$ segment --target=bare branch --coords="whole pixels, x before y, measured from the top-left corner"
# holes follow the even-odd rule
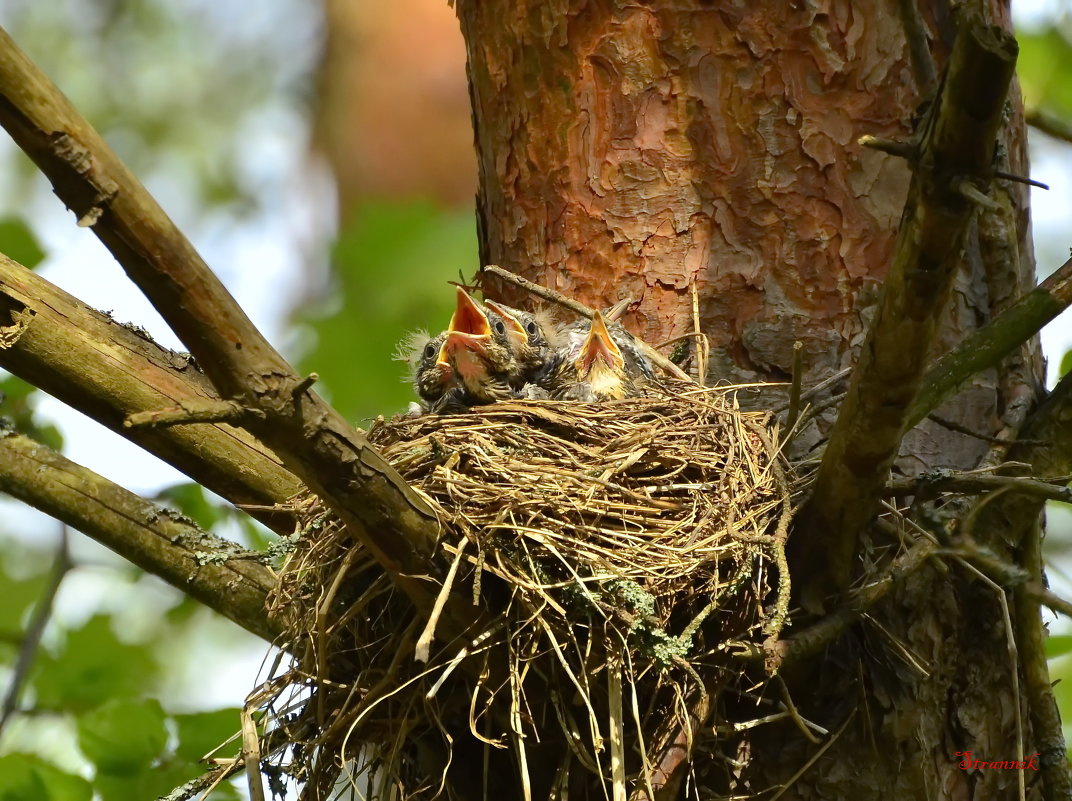
[[[236,401],[208,400],[196,402],[183,402],[174,407],[137,412],[127,416],[123,423],[124,428],[149,427],[165,427],[177,425],[187,425],[199,422],[218,422],[222,421],[241,422],[247,414],[263,416],[263,412],[256,409],[246,409]]]
[[[0,366],[43,390],[156,455],[211,490],[237,504],[268,507],[286,500],[302,488],[301,482],[280,464],[278,457],[245,430],[228,425],[191,425],[168,429],[123,428],[123,419],[129,415],[165,407],[219,401],[218,395],[188,356],[162,348],[137,328],[121,325],[6,257],[0,256]],[[290,533],[294,519],[278,512],[261,512],[255,516],[280,533]]]
[[[918,141],[919,156],[900,229],[895,254],[874,322],[862,347],[851,385],[817,472],[813,493],[790,540],[795,566],[805,583],[800,597],[809,608],[820,607],[825,596],[843,591],[848,585],[859,533],[873,516],[888,473],[905,431],[910,407],[920,385],[925,361],[947,301],[975,206],[957,190],[964,179],[988,180],[992,173],[996,136],[1015,62],[1016,42],[1010,33],[984,25],[977,15],[966,14],[954,47],[942,90],[924,121]]]
[[[1064,736],[1048,668],[1045,644],[1047,634],[1041,616],[1041,604],[1067,615],[1072,614],[1072,604],[1049,591],[1044,584],[1039,518],[1037,514],[1022,522],[1031,530],[1023,539],[1022,566],[1010,564],[971,541],[964,542],[953,552],[969,562],[1002,587],[1012,589],[1014,602],[1012,610],[1019,658],[1035,741],[1040,749],[1040,764],[1043,782],[1043,799],[1066,799],[1072,796],[1072,776],[1068,769]]]
[[[903,479],[892,481],[887,485],[884,495],[900,497],[923,494],[930,498],[939,493],[981,494],[1001,490],[1022,493],[1037,499],[1059,501],[1072,504],[1072,489],[1059,483],[1051,483],[1046,479],[1039,479],[1015,476],[987,475],[960,473],[935,478],[923,477],[919,479]],[[1068,476],[1060,480],[1054,479],[1067,485]]]
[[[1072,126],[1063,120],[1041,109],[1035,108],[1026,110],[1025,117],[1027,124],[1055,139],[1068,143],[1072,143]]]
[[[1064,476],[1072,472],[1072,373],[1060,380],[1055,388],[1039,405],[1020,431],[1020,439],[1009,448],[1008,455],[1009,460],[1029,464],[1035,476]],[[1007,493],[980,511],[976,524],[977,540],[985,545],[997,542],[1018,546],[1031,535],[1046,498],[1023,493]]]
[[[269,620],[265,608],[266,595],[275,585],[274,573],[263,565],[248,559],[237,545],[204,532],[174,514],[143,499],[27,437],[11,433],[0,436],[0,490],[7,493],[85,533],[143,569],[154,574],[257,635],[272,641],[282,630],[275,621]]]
[[[86,121],[5,33],[0,31],[0,122],[51,181],[57,195],[94,231],[194,355],[223,399],[264,411],[264,421],[248,418],[247,427],[281,457],[285,465],[323,499],[421,610],[429,611],[436,595],[427,577],[443,572],[433,559],[439,525],[428,506],[339,413],[307,388],[307,382],[271,347],[171,220]]]
[[[774,645],[784,669],[815,655],[831,644],[861,618],[877,603],[902,581],[921,567],[938,552],[938,545],[927,540],[920,540],[907,551],[892,561],[886,570],[869,580],[867,584],[855,590],[847,597],[846,602],[825,616],[818,622],[797,632],[792,636],[779,641]],[[759,661],[770,657],[757,649],[753,652],[739,655],[744,659]]]
[[[1056,317],[1072,303],[1072,259],[1069,259],[1037,287],[1023,296],[989,323],[971,334],[956,347],[937,360],[924,375],[920,388],[908,412],[907,425],[913,427],[955,393],[975,374],[994,365],[1036,334],[1045,325]]]
[[[935,63],[930,51],[927,29],[915,0],[898,0],[897,5],[903,27],[918,91],[921,96],[928,96],[934,90],[937,80],[937,73]]]
[[[44,631],[51,616],[55,597],[64,578],[71,568],[68,546],[67,526],[61,526],[61,538],[45,589],[35,605],[20,646],[18,655],[11,671],[10,683],[0,710],[0,734],[16,709],[23,687],[33,665]]]
[[[1042,619],[1040,601],[1052,607],[1057,602],[1062,602],[1066,616],[1071,611],[1067,603],[1051,593],[1043,586],[1043,569],[1041,549],[1041,534],[1036,516],[1036,528],[1026,538],[1022,564],[1032,580],[1017,589],[1013,595],[1018,644],[1031,725],[1040,754],[1040,763],[1044,784],[1043,798],[1066,799],[1072,797],[1072,776],[1068,768],[1066,742],[1049,672],[1045,644],[1047,634]],[[1039,597],[1033,590],[1041,590],[1043,597]]]

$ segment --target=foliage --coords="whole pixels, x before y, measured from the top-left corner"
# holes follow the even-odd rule
[[[284,0],[258,7],[258,14],[248,14],[240,4],[200,0],[179,4],[150,0],[71,0],[61,3],[41,3],[30,0],[6,0],[0,7],[0,22],[28,51],[30,56],[58,83],[143,180],[166,168],[183,176],[197,215],[229,207],[235,211],[250,210],[269,199],[259,196],[259,157],[242,131],[251,127],[302,125],[295,118],[304,102],[302,91],[315,62],[315,14],[304,12],[298,0]],[[24,181],[39,180],[28,161],[19,161]]]
[[[1072,43],[1060,27],[1055,26],[1036,31],[1017,31],[1017,38],[1020,48],[1017,64],[1017,71],[1027,107],[1041,108],[1050,113],[1066,120],[1072,119],[1072,81],[1068,80],[1072,68]]]
[[[200,760],[234,735],[239,727],[239,709],[232,708],[196,713],[173,713],[158,699],[163,671],[162,651],[176,639],[198,635],[204,624],[198,619],[156,625],[153,636],[143,641],[127,641],[121,634],[119,617],[98,612],[82,623],[65,630],[54,623],[50,626],[51,641],[40,648],[23,688],[21,707],[34,710],[33,719],[13,718],[2,743],[9,752],[0,757],[0,801],[87,800],[95,792],[102,801],[120,801],[153,798],[204,772]],[[1,663],[9,665],[23,636],[28,613],[45,585],[43,570],[19,577],[9,555],[0,566],[0,590],[5,599],[0,617]],[[53,740],[60,731],[70,731],[76,739],[77,752],[62,755],[33,753],[34,739]],[[211,796],[219,801],[238,798],[235,788],[226,784]],[[232,757],[237,753],[237,743],[230,744],[214,756]],[[7,670],[4,685],[13,678]]]
[[[471,277],[477,265],[475,226],[472,213],[440,210],[429,203],[368,202],[359,209],[353,221],[340,235],[333,251],[334,284],[329,301],[318,308],[301,311],[297,318],[316,334],[315,345],[301,360],[301,370],[319,372],[333,405],[360,425],[375,415],[396,413],[415,397],[402,365],[390,358],[407,332],[421,328],[438,331],[446,327],[455,296],[446,281]]]
[[[16,217],[0,218],[0,252],[25,267],[33,270],[45,258],[45,254],[35,235],[25,221]]]

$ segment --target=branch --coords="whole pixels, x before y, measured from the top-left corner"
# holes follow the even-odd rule
[[[1055,139],[1068,143],[1072,143],[1072,127],[1062,119],[1051,114],[1041,109],[1036,108],[1025,111],[1025,120],[1027,124]]]
[[[282,629],[266,615],[265,598],[276,582],[273,572],[265,566],[239,557],[242,552],[238,545],[206,533],[168,511],[145,500],[23,435],[9,433],[0,436],[0,490],[78,529],[136,565],[162,579],[255,634],[271,642]]]
[[[847,596],[845,603],[826,615],[818,622],[774,644],[776,655],[784,669],[815,655],[831,644],[866,615],[868,611],[892,590],[939,552],[938,546],[927,540],[920,540],[908,550],[893,560],[885,570]],[[743,653],[738,657],[751,661],[758,661],[771,658],[758,649]]]
[[[270,506],[285,501],[303,487],[300,481],[280,464],[278,457],[245,430],[227,425],[192,425],[170,428],[124,428],[125,416],[195,402],[219,401],[214,389],[187,356],[162,348],[137,329],[116,322],[0,254],[0,366],[129,439],[233,503]],[[281,513],[264,513],[257,516],[279,533],[291,533],[294,519]]]
[[[1040,500],[1049,500],[1072,503],[1072,488],[1067,486],[1068,476],[1061,479],[1037,479],[1028,477],[959,473],[953,473],[948,475],[933,477],[925,475],[917,479],[904,479],[892,480],[884,490],[884,495],[891,497],[901,497],[912,496],[930,498],[940,493],[971,494],[983,494],[1000,490],[1022,493]]]
[[[61,538],[45,589],[35,605],[25,630],[19,652],[11,671],[10,683],[0,708],[0,735],[16,709],[23,688],[34,662],[45,629],[52,614],[55,597],[65,577],[71,568],[71,564],[68,546],[68,530],[66,526],[61,526]]]
[[[1054,694],[1048,667],[1045,644],[1047,634],[1043,623],[1039,600],[1030,590],[1042,589],[1043,573],[1041,549],[1041,531],[1037,530],[1037,517],[1036,530],[1025,539],[1023,565],[1034,581],[1016,589],[1013,594],[1013,609],[1020,659],[1032,730],[1039,750],[1044,784],[1043,797],[1047,799],[1067,799],[1072,797],[1072,778],[1068,766],[1066,745],[1060,715]]]
[[[915,0],[898,0],[897,5],[905,36],[919,96],[929,96],[936,86],[937,78],[936,66],[931,54],[927,28]]]
[[[1072,372],[1062,378],[1054,389],[1039,405],[1020,431],[1020,439],[1008,450],[1008,460],[1029,464],[1035,476],[1064,476],[1072,472]],[[1029,536],[1042,510],[1046,499],[1041,496],[1022,493],[1006,493],[988,503],[979,510],[975,525],[977,540],[987,547],[996,542],[1017,547]]]
[[[907,426],[913,427],[950,397],[957,393],[967,380],[984,369],[993,366],[1025,342],[1072,304],[1072,259],[1071,258],[1034,289],[1021,297],[1016,302],[986,325],[965,338],[960,344],[937,360],[924,375],[920,389],[908,413]]]
[[[1069,772],[1064,735],[1049,673],[1045,646],[1046,632],[1042,619],[1040,603],[1068,615],[1072,610],[1071,605],[1048,590],[1044,584],[1039,518],[1037,514],[1024,523],[1033,530],[1023,539],[1022,566],[1010,564],[970,540],[962,543],[952,553],[974,565],[980,572],[1005,589],[1011,589],[1014,601],[1012,611],[1018,655],[1035,743],[1040,750],[1040,761],[1043,784],[1042,797],[1046,799],[1067,799],[1072,796],[1072,776]]]
[[[947,302],[975,205],[958,190],[966,179],[985,183],[992,175],[996,138],[1015,62],[1016,42],[1010,33],[983,25],[976,14],[966,14],[955,44],[940,94],[923,122],[917,148],[918,158],[903,216],[894,257],[875,318],[861,351],[852,381],[817,473],[813,493],[790,541],[794,562],[804,584],[801,597],[807,607],[818,608],[827,594],[842,592],[848,585],[860,532],[875,514],[881,492],[907,426],[908,413],[920,385],[925,362]]]
[[[90,226],[197,359],[222,398],[265,413],[264,421],[249,417],[246,426],[280,456],[286,466],[320,496],[415,604],[427,613],[436,596],[428,576],[441,577],[442,569],[433,559],[439,526],[430,508],[339,413],[323,401],[262,336],[184,236],[96,132],[6,34],[0,30],[0,122],[51,181],[57,195],[74,211],[81,224]]]

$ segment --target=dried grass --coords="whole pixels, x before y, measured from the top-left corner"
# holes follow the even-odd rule
[[[451,568],[443,590],[477,603],[486,625],[463,641],[442,642],[338,523],[311,498],[304,499],[304,534],[283,570],[274,609],[286,623],[293,663],[274,678],[264,750],[280,776],[303,783],[302,799],[355,798],[509,797],[560,796],[624,799],[681,779],[682,753],[690,753],[698,725],[709,725],[723,690],[746,691],[731,652],[739,648],[770,648],[785,622],[789,589],[783,547],[793,490],[765,413],[742,412],[734,406],[735,388],[703,389],[681,383],[653,396],[594,405],[547,401],[500,403],[459,415],[400,418],[375,424],[368,436],[405,479],[426,499],[441,520],[440,560]],[[504,765],[512,778],[508,790],[501,787]],[[423,648],[428,662],[414,659]]]

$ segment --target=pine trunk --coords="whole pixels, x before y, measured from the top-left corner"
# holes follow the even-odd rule
[[[612,0],[560,3],[457,0],[466,45],[479,169],[478,220],[482,258],[600,308],[627,296],[635,301],[624,322],[654,344],[692,331],[694,309],[711,346],[708,382],[787,382],[792,371],[794,341],[804,343],[805,387],[853,365],[892,253],[911,173],[905,161],[856,144],[862,134],[906,141],[920,105],[931,96],[956,32],[943,0],[892,3],[887,0],[723,3],[695,0],[653,5]],[[1032,771],[959,769],[959,750],[987,760],[1014,760],[1022,733],[1026,755],[1040,750],[1025,706],[1019,721],[1016,657],[1008,652],[1001,592],[953,564],[931,560],[825,653],[781,676],[802,716],[832,733],[811,743],[790,720],[754,728],[732,754],[710,728],[702,732],[689,797],[747,796],[787,785],[782,798],[1012,798],[1022,776],[1032,797]],[[1034,280],[1026,191],[1017,184],[997,181],[991,191],[1000,208],[982,215],[966,250],[937,350],[948,348],[1020,295]],[[984,373],[939,414],[987,437],[1003,431],[1003,415],[1038,396],[1041,360],[1034,345]],[[909,475],[936,467],[973,468],[987,455],[990,443],[927,421],[906,437],[896,469]],[[1020,100],[1014,89],[1003,137],[1002,170],[1026,175],[1026,142]],[[836,406],[797,443],[802,452],[820,443]],[[898,547],[884,538],[867,542],[878,560]],[[993,25],[1009,27],[1007,2],[990,8]],[[1032,552],[1039,533],[1029,525],[1028,540],[1000,546]],[[519,300],[509,286],[487,283],[490,296]],[[760,713],[726,708],[723,719]],[[777,403],[769,392],[755,402]]]

